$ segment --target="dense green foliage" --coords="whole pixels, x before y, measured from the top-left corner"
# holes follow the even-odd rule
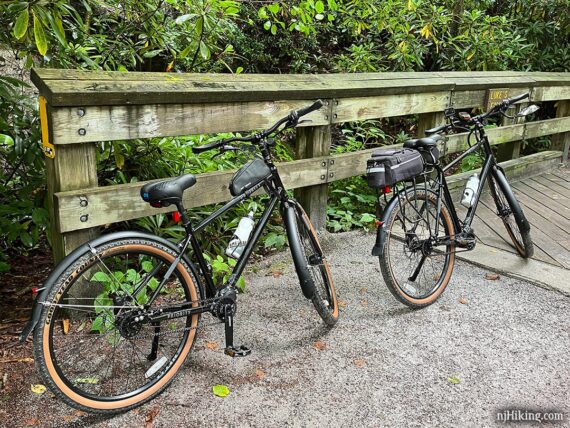
[[[20,59],[23,68],[44,67],[133,71],[280,73],[464,70],[526,70],[567,71],[570,64],[568,0],[543,0],[525,3],[518,0],[497,1],[399,0],[303,0],[270,2],[218,0],[130,0],[22,1],[0,1],[0,49]],[[34,248],[48,225],[36,106],[30,89],[19,80],[1,77],[0,85],[0,271],[7,269],[7,256]],[[193,155],[189,147],[213,136],[153,139],[143,141],[103,143],[99,146],[99,173],[101,185],[172,176],[184,171],[201,172],[238,167],[245,159],[227,155],[211,160],[211,154]],[[370,198],[360,180],[332,185],[328,224],[333,231],[371,225]],[[349,124],[338,133],[335,150],[342,152],[403,139],[414,130],[409,118],[395,124],[390,121]],[[138,226],[171,237],[181,233],[164,215],[138,220]],[[243,206],[234,218],[214,225],[206,242],[217,242],[230,235],[239,217],[248,210]],[[267,248],[282,246],[285,242],[276,221],[264,241]],[[285,160],[291,157],[291,139],[285,139],[280,146],[280,157]],[[203,217],[208,210],[193,210],[193,215]]]

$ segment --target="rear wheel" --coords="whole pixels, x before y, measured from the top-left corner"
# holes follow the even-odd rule
[[[449,213],[443,202],[439,215],[437,215],[437,198],[432,192],[405,190],[399,200],[388,215],[384,225],[386,233],[382,254],[379,259],[382,274],[388,288],[397,300],[413,308],[420,308],[433,304],[443,292],[450,281],[455,261],[455,249],[453,244],[454,232],[453,224]],[[436,245],[438,239],[448,243]],[[437,236],[435,232],[435,224],[439,224]]]
[[[301,268],[302,272],[297,271],[301,280],[305,277],[312,285],[314,290],[311,300],[317,312],[327,326],[332,326],[338,321],[339,309],[336,293],[333,282],[328,263],[323,253],[316,233],[309,218],[300,205],[296,205],[295,210],[295,214],[298,237],[301,245],[299,246],[303,262]]]
[[[192,306],[197,306],[200,297],[191,271],[183,261],[179,263],[155,299],[149,304],[150,299],[177,254],[171,249],[150,239],[121,239],[101,246],[79,257],[58,279],[48,296],[34,338],[34,351],[39,371],[46,385],[59,397],[68,404],[79,409],[99,413],[114,413],[134,408],[153,398],[164,390],[172,380],[194,343],[200,315],[175,318],[157,323],[141,322],[139,316],[171,305],[192,302]]]
[[[516,198],[504,174],[501,170],[497,169],[489,176],[489,185],[497,210],[497,214],[502,220],[513,243],[515,248],[521,257],[526,258],[532,257],[534,250],[534,246],[530,234],[530,226],[517,199]]]

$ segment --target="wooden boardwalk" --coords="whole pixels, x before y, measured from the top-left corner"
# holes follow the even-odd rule
[[[531,234],[535,247],[533,259],[566,269],[570,269],[570,168],[558,168],[521,181],[510,182],[528,220],[531,224]],[[503,224],[496,214],[494,203],[489,193],[483,196],[477,211],[474,227],[478,240],[486,245],[513,253],[517,252],[512,246],[510,239]]]

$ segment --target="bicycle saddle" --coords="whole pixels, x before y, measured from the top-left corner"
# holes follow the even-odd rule
[[[166,207],[172,204],[181,202],[183,193],[187,189],[193,186],[196,182],[196,177],[192,174],[185,174],[176,178],[147,184],[142,187],[140,193],[143,200],[150,203],[153,207]]]
[[[436,145],[437,141],[438,141],[444,138],[441,136],[436,134],[429,137],[408,140],[404,142],[403,147],[407,148],[416,149],[428,149]]]

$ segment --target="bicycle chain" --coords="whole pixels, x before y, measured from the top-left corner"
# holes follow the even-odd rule
[[[206,327],[224,323],[220,321],[215,322],[211,323],[199,326],[199,325],[192,327],[188,327],[180,328],[162,332],[145,335],[137,335],[132,339],[142,339],[158,337],[175,334],[180,332],[184,332],[192,330],[196,330],[199,327]],[[217,299],[217,297],[207,299],[190,301],[189,303],[198,303],[202,305],[208,305],[215,302]],[[152,328],[151,326],[146,328]]]

